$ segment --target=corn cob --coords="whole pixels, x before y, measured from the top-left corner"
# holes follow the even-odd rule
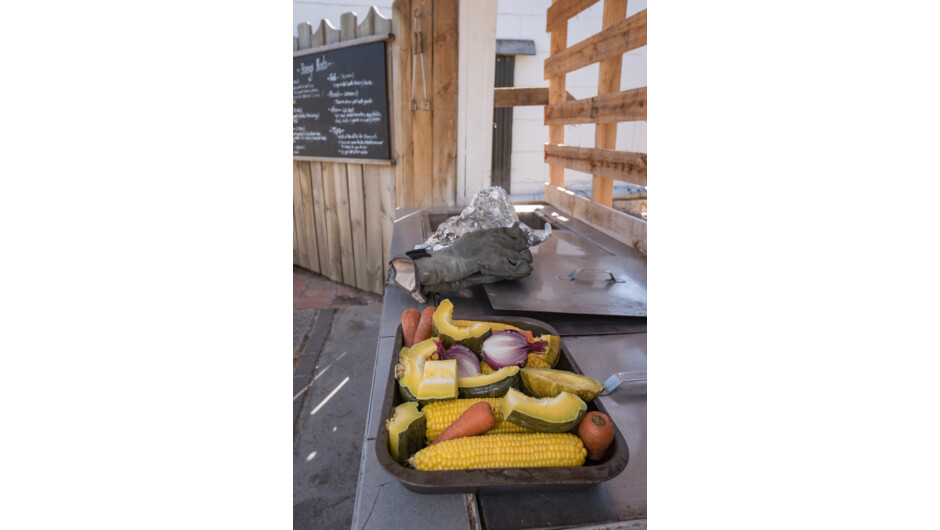
[[[570,433],[528,433],[524,434],[504,434],[466,437],[445,441],[425,448],[417,452],[408,462],[418,470],[427,471],[467,469],[550,467],[570,467],[583,465],[586,455],[586,450],[580,438]]]
[[[532,431],[504,420],[501,410],[502,398],[471,398],[469,399],[459,399],[435,401],[428,403],[422,410],[425,415],[427,425],[426,436],[429,441],[433,441],[437,437],[474,403],[481,401],[486,401],[493,412],[496,420],[495,426],[486,433],[488,435],[506,433],[528,433]]]

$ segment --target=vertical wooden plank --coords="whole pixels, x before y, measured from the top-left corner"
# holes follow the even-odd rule
[[[391,178],[392,174],[392,169],[385,166],[379,168],[380,180],[380,220],[382,224],[382,273],[383,285],[388,272],[389,255],[395,218],[395,179]]]
[[[298,257],[295,262],[296,264],[306,268],[308,267],[309,251],[307,247],[307,239],[305,230],[304,213],[304,209],[302,205],[301,178],[300,168],[301,162],[293,161],[293,211],[295,222],[295,229],[297,236]]]
[[[328,278],[343,284],[343,267],[341,253],[341,246],[338,209],[336,201],[335,181],[334,174],[340,164],[321,162],[324,197],[327,246],[326,258],[329,262]]]
[[[456,205],[457,145],[457,88],[458,66],[458,10],[453,8],[452,0],[433,0],[434,21],[433,26],[433,90],[435,107],[432,114],[433,142],[433,153],[432,162],[433,180],[432,201],[434,205]]]
[[[312,27],[309,22],[305,22],[298,25],[298,50],[304,50],[310,48],[312,45]]]
[[[300,49],[299,46],[299,41],[298,37],[293,37],[293,51],[297,51]]]
[[[416,39],[422,40],[413,42],[414,52],[412,56],[414,63],[414,77],[413,96],[418,110],[411,108],[413,145],[412,150],[413,165],[412,174],[412,187],[410,197],[406,197],[406,205],[422,207],[430,206],[433,201],[434,174],[433,157],[434,140],[433,135],[432,111],[436,112],[435,106],[437,99],[433,91],[433,25],[434,17],[432,0],[412,0],[412,11],[418,11],[421,33],[417,34],[417,27],[412,29]],[[425,103],[425,92],[430,103],[430,110]]]
[[[318,257],[318,261],[320,268],[320,273],[329,278],[333,278],[332,266],[326,218],[327,209],[324,190],[324,181],[322,171],[322,164],[318,162],[309,162],[311,191],[314,205],[314,225],[318,235],[316,253]]]
[[[355,274],[355,287],[368,291],[367,270],[366,232],[367,228],[364,207],[363,164],[347,164],[347,171],[350,227],[352,239],[352,246],[346,252],[352,254]]]
[[[491,184],[493,117],[497,7],[497,0],[475,0],[460,2],[458,15],[459,33],[458,55],[459,59],[458,82],[458,130],[457,137],[458,149],[456,195],[457,204],[468,204],[478,190]]]
[[[380,34],[392,32],[392,27],[391,20],[382,16],[375,6],[370,8],[370,16],[372,16],[373,34]]]
[[[317,31],[313,35],[313,47],[315,47],[338,42],[340,38],[340,30],[334,27],[328,19],[322,19]]]
[[[357,15],[353,12],[348,12],[341,15],[340,20],[340,40],[343,41],[354,39],[356,36]]]
[[[303,210],[303,220],[304,232],[307,240],[305,244],[308,252],[307,263],[306,267],[313,272],[320,272],[318,248],[317,242],[318,240],[317,232],[314,222],[314,208],[310,175],[310,162],[294,162],[300,170],[301,203]]]
[[[567,46],[567,38],[568,20],[559,24],[552,30],[550,41],[550,57],[564,50]],[[549,79],[549,104],[562,103],[566,101],[566,74]],[[554,186],[564,187],[564,167],[549,165],[549,183]],[[564,125],[549,125],[549,143],[559,145],[564,144]],[[561,0],[552,0],[552,5],[557,4]]]
[[[374,34],[374,19],[377,12],[374,5],[363,18],[356,30],[356,38],[369,36]]]
[[[601,61],[599,65],[598,90],[598,95],[620,92],[620,85],[622,65],[622,54],[618,54]],[[627,0],[604,0],[602,25],[604,29],[608,28],[624,20],[626,16]],[[599,175],[593,175],[592,200],[605,206],[612,207],[612,200],[613,180]],[[616,149],[617,123],[597,123],[595,127],[595,147],[603,149]]]
[[[369,164],[363,166],[364,210],[365,215],[366,249],[366,290],[379,294],[383,294],[383,287],[384,283],[383,268],[385,257],[382,250],[384,243],[381,194],[385,192],[381,182],[383,178],[394,180],[394,171],[384,167]]]
[[[350,225],[347,168],[347,164],[337,163],[332,165],[334,188],[334,203],[338,228],[340,261],[342,269],[342,283],[353,286],[355,285],[355,273],[353,255],[349,250],[352,244],[352,235]]]
[[[410,109],[411,78],[410,73],[411,68],[412,14],[410,0],[396,0],[393,4],[393,16],[392,21],[394,34],[391,72],[393,73],[392,98],[393,103],[391,107],[393,115],[392,126],[396,161],[395,176],[396,204],[401,207],[409,205],[412,192],[411,178],[413,173],[412,113]]]

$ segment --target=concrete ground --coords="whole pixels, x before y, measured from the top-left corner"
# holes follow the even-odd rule
[[[294,267],[294,320],[293,385],[294,529],[326,529],[349,528],[352,521],[359,466],[382,311],[382,297],[338,284],[314,273]]]

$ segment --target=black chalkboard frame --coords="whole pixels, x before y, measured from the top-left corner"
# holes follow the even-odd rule
[[[388,118],[389,158],[385,159],[312,156],[293,155],[293,160],[297,161],[326,162],[334,162],[352,164],[394,165],[396,161],[393,154],[395,141],[392,135],[392,128],[393,113],[392,96],[389,85],[391,78],[391,46],[387,43],[385,60],[386,72],[385,79],[386,83],[385,90],[387,102]],[[389,32],[349,40],[292,52],[294,58],[322,53],[334,50],[385,41],[390,41],[395,37],[393,33]]]

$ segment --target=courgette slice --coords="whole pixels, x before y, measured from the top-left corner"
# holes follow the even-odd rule
[[[487,374],[480,374],[468,377],[458,378],[458,398],[477,398],[500,397],[504,396],[510,388],[521,388],[519,373],[520,369],[516,366],[509,366]]]
[[[424,446],[424,441],[426,429],[426,420],[424,412],[418,411],[418,402],[406,402],[395,407],[392,417],[385,422],[388,431],[389,449],[391,456],[400,463],[404,462]]]
[[[505,420],[528,429],[541,432],[567,432],[575,427],[587,411],[587,405],[580,397],[569,392],[563,392],[552,398],[538,398],[530,397],[515,389],[510,389],[503,398],[501,406],[501,411]]]
[[[432,336],[437,336],[441,341],[445,349],[456,343],[462,344],[480,356],[483,341],[492,333],[490,324],[485,322],[473,322],[465,326],[459,326],[454,323],[452,317],[454,307],[450,299],[445,299],[439,304],[432,317]]]
[[[539,398],[554,397],[564,391],[576,394],[586,402],[593,400],[605,387],[595,379],[568,371],[546,368],[538,368],[526,367],[521,370],[521,377],[524,389],[527,394]]]

